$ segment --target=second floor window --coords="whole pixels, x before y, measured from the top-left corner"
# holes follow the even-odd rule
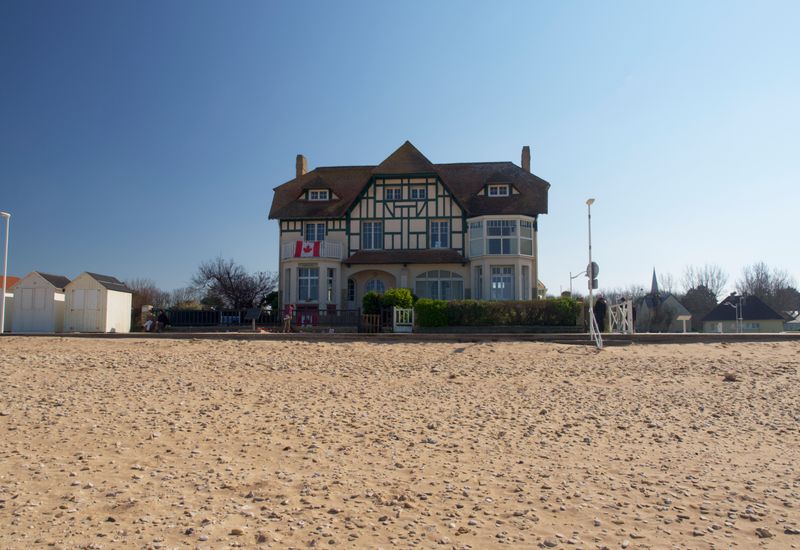
[[[427,195],[427,189],[424,187],[412,187],[410,190],[410,198],[413,200],[422,200],[426,199]]]
[[[486,227],[486,232],[488,244],[488,254],[518,254],[518,245],[517,224],[516,220],[488,220]]]
[[[430,248],[449,248],[449,221],[430,221]]]
[[[362,222],[362,249],[383,249],[383,241],[382,222]]]
[[[510,191],[509,186],[505,184],[493,184],[488,186],[488,195],[493,197],[504,196],[510,196]]]
[[[385,200],[402,200],[402,189],[399,187],[395,187],[393,188],[385,188]]]
[[[307,223],[305,226],[305,230],[304,241],[324,241],[325,237],[325,222],[321,223]]]
[[[308,190],[308,200],[317,201],[325,201],[329,200],[329,192],[326,188],[321,190]]]

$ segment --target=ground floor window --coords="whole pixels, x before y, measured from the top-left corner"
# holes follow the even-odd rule
[[[415,292],[418,297],[445,300],[458,300],[463,299],[464,291],[464,286],[463,277],[457,273],[444,270],[433,270],[421,274],[416,278],[415,285]]]
[[[319,298],[319,267],[300,267],[298,270],[298,301],[317,301]]]
[[[530,266],[522,266],[521,277],[522,275],[522,280],[521,299],[526,300],[531,299],[530,270]]]
[[[327,268],[327,285],[326,287],[327,301],[329,304],[335,301],[335,268]]]
[[[286,267],[284,274],[284,278],[283,282],[284,288],[284,304],[289,305],[291,302],[291,290],[290,286],[291,278],[291,269]]]
[[[355,302],[356,296],[356,287],[354,279],[348,279],[347,284],[347,301],[351,302]]]
[[[474,269],[475,274],[473,284],[473,293],[474,299],[478,300],[482,300],[483,282],[483,271],[482,266],[476,266]]]
[[[374,292],[380,294],[385,293],[385,286],[384,282],[378,279],[370,279],[366,284],[366,292]]]
[[[491,266],[491,300],[514,300],[514,286],[513,282],[514,272],[513,266]]]

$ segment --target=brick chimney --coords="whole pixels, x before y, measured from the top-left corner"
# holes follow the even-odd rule
[[[530,147],[526,145],[522,147],[521,162],[521,166],[524,171],[531,172],[531,156]]]
[[[307,173],[307,160],[302,154],[298,154],[296,158],[296,177],[300,178],[299,177]]]

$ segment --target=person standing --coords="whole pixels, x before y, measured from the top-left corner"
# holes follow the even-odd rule
[[[593,309],[595,318],[597,323],[598,331],[602,333],[605,332],[605,323],[607,311],[607,303],[604,297],[601,295],[596,301]]]
[[[291,322],[293,317],[294,311],[294,305],[290,303],[287,307],[286,312],[283,318],[283,328],[282,332],[286,333],[291,332]]]
[[[166,327],[166,326],[170,324],[169,319],[164,310],[162,310],[159,314],[157,318],[157,332],[162,332]]]

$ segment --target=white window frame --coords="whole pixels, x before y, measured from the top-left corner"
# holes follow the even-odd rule
[[[298,267],[298,302],[319,302],[319,267],[306,266]]]
[[[475,279],[473,283],[473,298],[476,300],[481,300],[483,293],[483,266],[479,265],[474,267]]]
[[[325,189],[313,189],[308,191],[308,200],[313,201],[325,201],[329,200],[330,196],[329,190]]]
[[[385,284],[382,280],[374,278],[367,281],[365,285],[365,292],[374,292],[378,294],[384,294],[386,290]]]
[[[402,200],[402,187],[386,187],[384,190],[384,200]]]
[[[464,278],[458,273],[446,270],[431,270],[420,274],[415,277],[415,292],[418,296],[444,300],[461,300],[464,296]],[[431,296],[426,296],[427,293],[422,290],[423,283],[435,283],[435,290]],[[445,289],[449,290],[450,297],[442,297],[446,294]]]
[[[326,231],[325,222],[309,222],[305,224],[304,231],[304,240],[309,241],[324,241]],[[311,231],[309,231],[310,226],[311,227],[315,228]],[[312,236],[315,238],[308,238]],[[313,233],[313,235],[309,234]]]
[[[381,221],[361,222],[361,248],[365,250],[380,250],[384,248],[383,243],[384,239],[382,223]],[[368,225],[370,229],[366,229]],[[366,239],[368,235],[370,239]]]
[[[498,301],[508,301],[514,299],[514,286],[515,270],[513,265],[492,265],[490,268],[490,299]],[[505,295],[506,283],[510,285],[510,295]],[[497,274],[499,280],[494,280]]]
[[[410,187],[410,200],[427,200],[427,186],[418,186],[416,187]]]
[[[496,220],[487,220],[486,227],[486,249],[485,253],[491,255],[517,255],[519,252],[519,243],[518,220]],[[494,241],[499,241],[499,251],[493,253],[491,245]],[[496,235],[491,234],[494,230],[498,230]]]
[[[327,270],[326,294],[327,302],[329,304],[335,303],[335,285],[336,269],[328,267]]]
[[[450,248],[450,224],[449,220],[431,220],[429,223],[429,248]]]
[[[487,195],[493,197],[501,197],[510,196],[510,185],[506,184],[489,184],[487,190]]]

